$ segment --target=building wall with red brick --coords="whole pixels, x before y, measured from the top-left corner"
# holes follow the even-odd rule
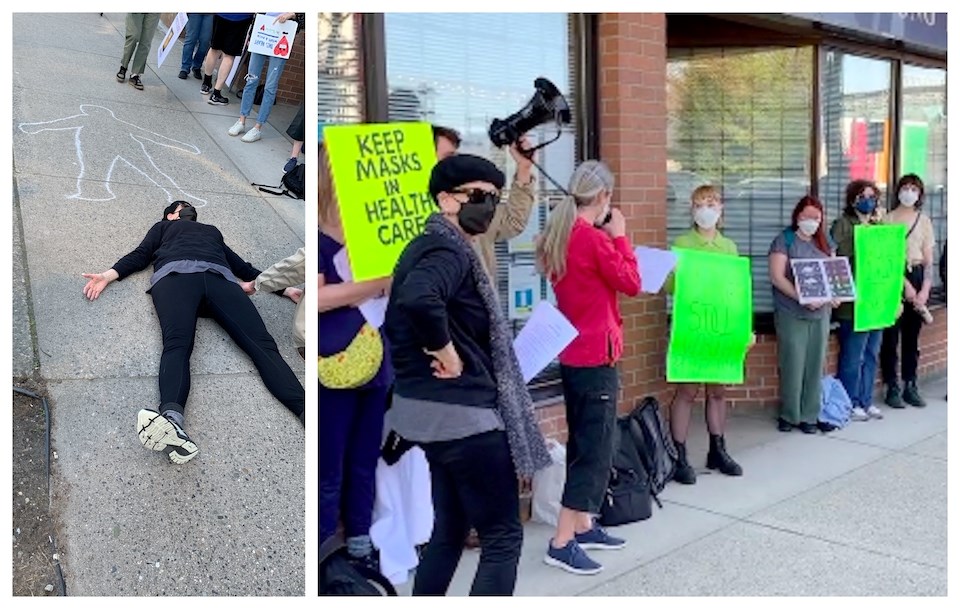
[[[666,19],[664,14],[639,13],[605,13],[599,16],[598,33],[599,61],[598,88],[601,159],[610,165],[617,178],[614,197],[625,215],[632,243],[658,247],[667,247],[666,186]],[[665,381],[666,350],[669,338],[669,322],[665,296],[642,295],[636,298],[622,298],[620,302],[625,336],[625,352],[620,365],[622,388],[619,406],[621,413],[629,412],[640,398],[651,394],[661,402],[665,416],[673,390]],[[779,404],[776,339],[775,335],[759,335],[757,343],[747,356],[744,385],[729,387],[728,394],[733,409],[759,409],[769,412],[772,420]],[[922,330],[920,377],[939,376],[946,371],[946,307],[934,311],[935,322]],[[545,435],[566,442],[564,406],[561,402],[538,408],[538,420]],[[836,372],[837,341],[832,335],[824,374]]]

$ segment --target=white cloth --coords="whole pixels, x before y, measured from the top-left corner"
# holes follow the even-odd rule
[[[416,546],[426,543],[432,534],[434,515],[432,501],[429,465],[423,452],[419,447],[411,447],[394,466],[388,466],[381,457],[378,461],[375,475],[376,483],[376,493],[370,537],[379,552],[380,572],[396,586],[407,582],[411,570],[418,566]]]

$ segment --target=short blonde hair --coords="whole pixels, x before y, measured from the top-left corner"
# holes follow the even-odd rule
[[[693,190],[691,194],[691,204],[695,204],[699,200],[710,197],[721,198],[720,190],[712,184],[704,184]]]

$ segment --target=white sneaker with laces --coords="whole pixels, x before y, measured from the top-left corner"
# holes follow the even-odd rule
[[[866,421],[870,419],[870,417],[863,408],[859,407],[854,407],[851,412],[851,420],[856,421]]]
[[[880,409],[876,405],[872,405],[866,410],[866,414],[871,418],[878,419],[883,419],[884,416]]]
[[[255,126],[246,133],[241,139],[241,141],[249,143],[255,142],[261,139],[261,130]]]
[[[236,136],[243,132],[245,127],[244,123],[239,120],[227,131],[230,136]]]

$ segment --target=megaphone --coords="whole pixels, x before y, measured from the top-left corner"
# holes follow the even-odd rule
[[[528,103],[520,110],[504,119],[493,119],[489,129],[489,136],[494,146],[499,147],[511,145],[519,141],[524,134],[540,125],[554,120],[559,128],[555,138],[523,152],[529,156],[536,150],[551,143],[560,137],[560,126],[571,122],[571,113],[569,105],[557,87],[546,78],[541,77],[534,80],[535,93]]]

